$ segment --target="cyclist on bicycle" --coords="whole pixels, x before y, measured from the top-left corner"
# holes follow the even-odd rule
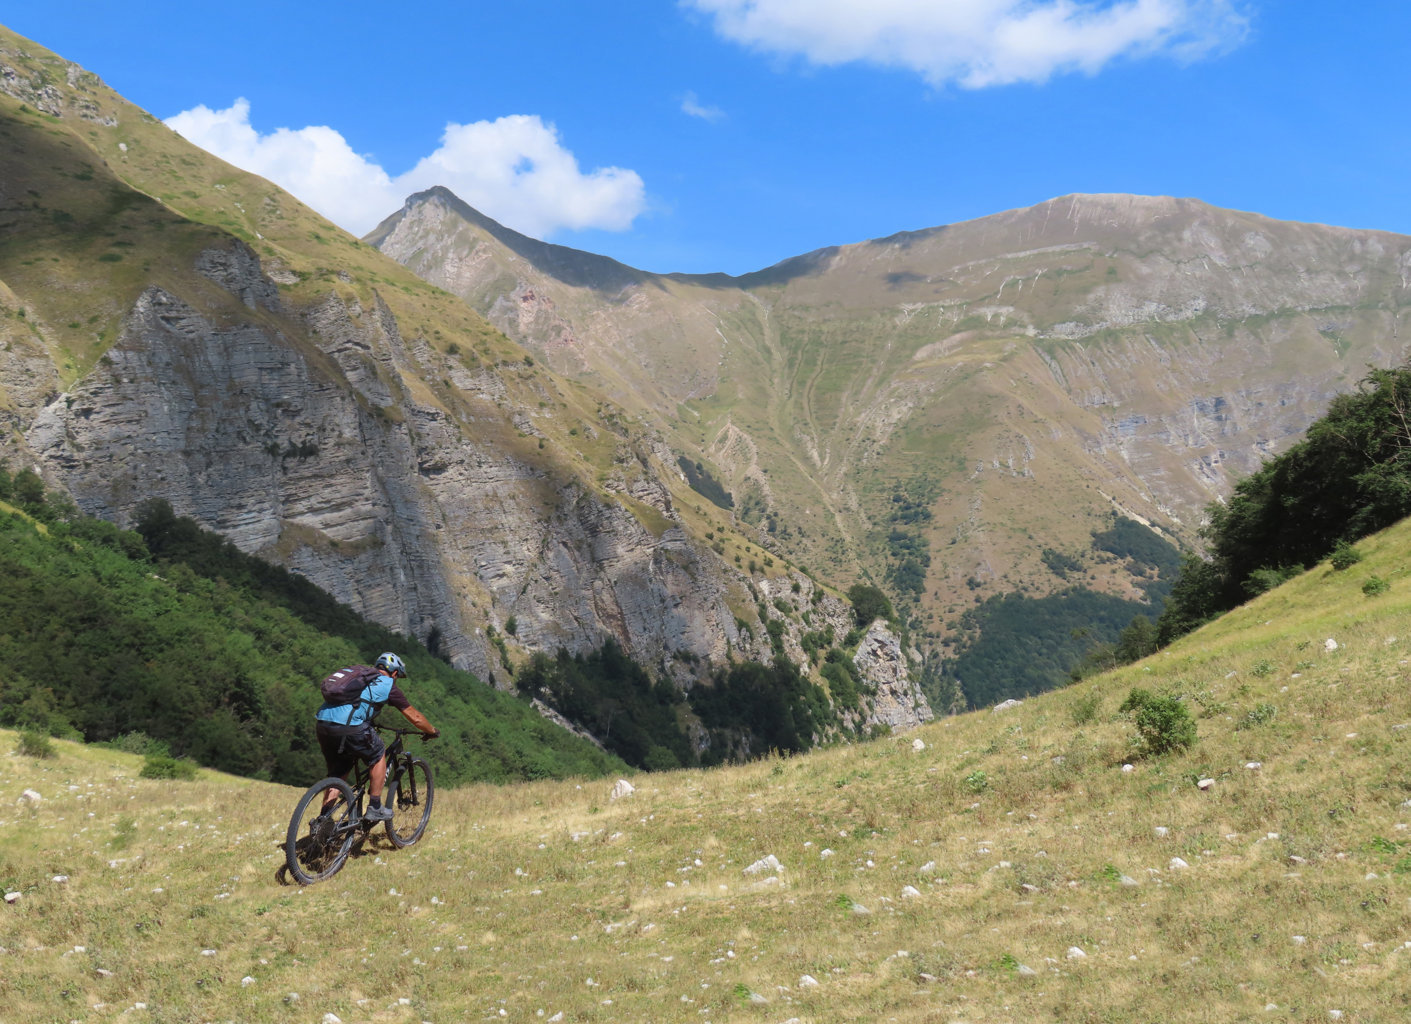
[[[395,681],[406,676],[405,665],[395,653],[387,652],[380,655],[375,664],[379,673],[353,705],[325,703],[316,713],[316,734],[326,762],[328,775],[347,779],[359,759],[369,766],[369,807],[364,816],[368,822],[386,822],[392,818],[391,808],[382,806],[381,799],[387,771],[385,744],[370,721],[386,703],[396,708],[428,739],[438,736],[439,732],[409,701]],[[325,809],[336,800],[338,790],[330,789],[325,800]]]

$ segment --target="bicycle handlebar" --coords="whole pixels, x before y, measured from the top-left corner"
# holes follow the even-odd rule
[[[401,736],[418,736],[425,740],[437,738],[427,734],[416,728],[407,728],[389,725],[374,721],[371,723],[375,729]]]

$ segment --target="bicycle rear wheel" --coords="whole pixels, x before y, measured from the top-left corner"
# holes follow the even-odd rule
[[[342,867],[350,852],[357,834],[358,822],[352,787],[342,779],[330,777],[315,783],[301,798],[291,819],[285,845],[286,859],[290,874],[301,884],[306,885],[331,877]],[[329,790],[336,790],[336,797],[325,811],[324,801]]]
[[[429,821],[434,795],[434,785],[429,764],[421,758],[406,756],[401,761],[402,772],[394,795],[389,794],[388,804],[394,813],[392,819],[386,823],[386,835],[395,846],[400,848],[412,845],[422,836]]]

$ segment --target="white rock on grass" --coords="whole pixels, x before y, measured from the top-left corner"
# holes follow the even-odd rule
[[[34,807],[39,805],[42,801],[41,794],[32,789],[26,788],[16,802],[25,805]]]
[[[777,874],[782,872],[784,868],[775,855],[771,854],[758,860],[743,869],[744,874],[755,875],[760,874],[766,871],[771,871]]]
[[[1332,638],[1325,640],[1324,646],[1326,651],[1331,652],[1336,651],[1339,646],[1336,640]]]
[[[1207,791],[1213,788],[1215,784],[1215,779],[1206,777],[1199,780],[1197,784],[1198,788],[1203,791]]]
[[[1068,960],[1076,960],[1085,959],[1087,955],[1080,947],[1074,946],[1068,948],[1065,955]]]
[[[610,794],[609,799],[614,801],[631,795],[635,792],[635,788],[626,779],[618,779]]]
[[[1019,706],[1024,702],[1016,699],[1008,699],[994,706],[992,710],[994,712],[1006,711]]]
[[[907,899],[915,898],[921,895],[920,891],[910,885],[906,885],[901,891],[901,897]]]
[[[1189,868],[1189,864],[1180,857],[1173,857],[1168,866],[1168,870],[1179,870]]]
[[[918,738],[917,738],[912,741],[912,750],[919,753],[926,749],[926,745],[924,741]]]
[[[816,987],[820,984],[815,978],[808,974],[803,974],[800,978],[798,983],[799,987],[807,988],[812,987]]]
[[[322,1024],[341,1024],[341,1019],[336,1014],[329,1012],[324,1014],[322,1020]]]

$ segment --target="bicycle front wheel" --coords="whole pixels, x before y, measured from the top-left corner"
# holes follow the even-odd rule
[[[401,763],[401,771],[395,794],[388,801],[393,813],[392,819],[386,823],[386,832],[393,845],[399,848],[410,846],[422,836],[428,824],[433,804],[434,785],[429,764],[420,758],[407,756]]]
[[[316,783],[306,791],[298,803],[291,819],[285,845],[286,859],[290,874],[303,886],[331,877],[342,867],[350,852],[357,833],[358,823],[353,791],[347,782],[339,778],[329,777]],[[331,793],[333,799],[325,806]]]

